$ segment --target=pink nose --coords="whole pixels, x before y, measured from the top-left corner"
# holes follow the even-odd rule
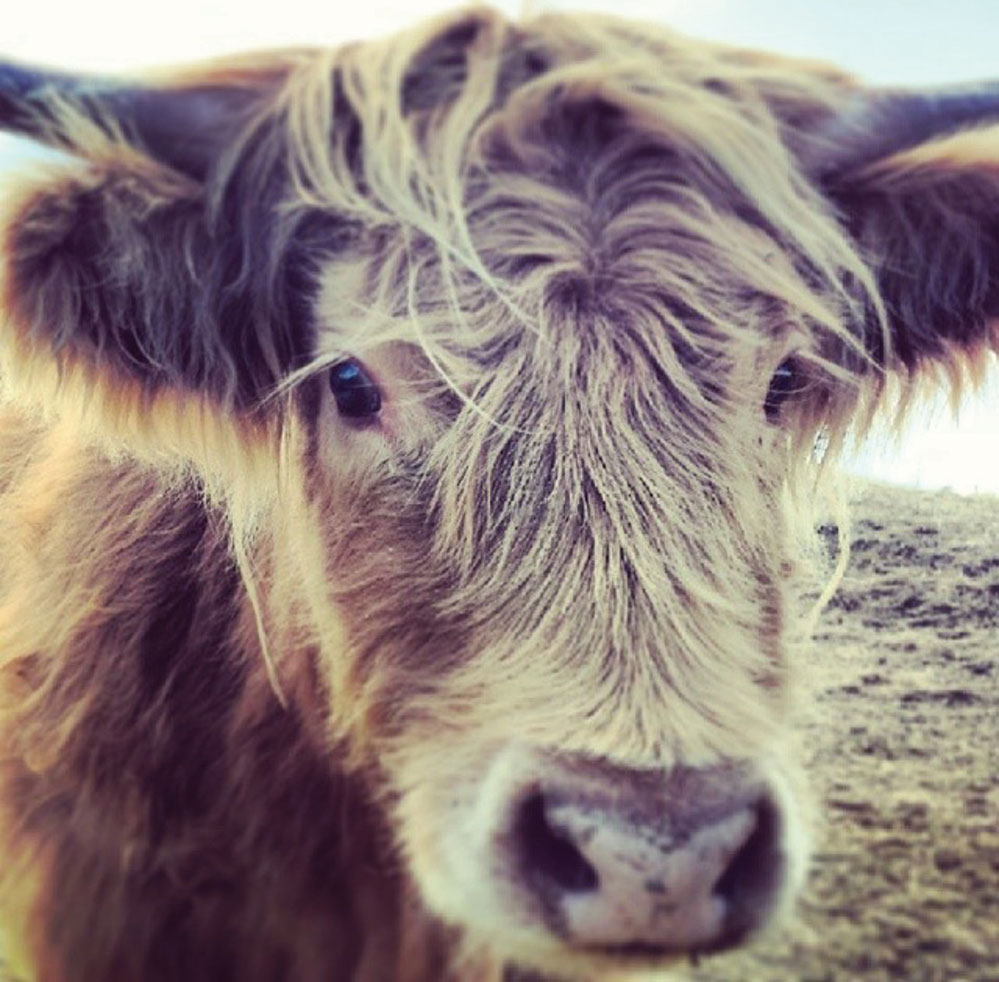
[[[731,948],[765,923],[775,907],[785,876],[779,810],[764,784],[736,766],[697,770],[680,768],[667,775],[628,771],[587,763],[581,772],[576,765],[526,790],[515,811],[511,845],[521,884],[528,890],[548,927],[571,945],[625,954],[698,953]]]

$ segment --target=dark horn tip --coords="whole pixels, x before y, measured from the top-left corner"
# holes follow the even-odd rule
[[[44,76],[36,70],[4,61],[0,66],[0,124],[3,128],[20,132],[29,131],[34,113],[30,111],[30,106],[44,86]]]
[[[47,69],[23,65],[8,61],[0,61],[0,128],[32,136],[53,137],[51,131],[40,132],[51,120],[45,109],[46,100],[55,93],[85,96],[109,89],[113,85],[108,80],[84,76],[75,76]]]

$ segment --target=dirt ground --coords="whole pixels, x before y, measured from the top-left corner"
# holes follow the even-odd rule
[[[961,497],[949,492],[915,492],[870,485],[860,491],[853,504],[852,559],[841,587],[821,618],[807,668],[807,686],[813,696],[799,727],[814,791],[821,802],[817,852],[797,923],[743,955],[705,961],[687,977],[705,982],[999,982],[999,496]]]

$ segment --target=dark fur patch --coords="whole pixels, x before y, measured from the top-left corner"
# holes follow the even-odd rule
[[[909,370],[943,355],[949,344],[972,351],[986,341],[988,322],[999,314],[999,182],[990,174],[956,169],[949,174],[945,164],[939,171],[896,179],[889,173],[866,180],[834,189],[834,200],[874,268],[889,319],[893,345],[893,359]],[[883,362],[884,354],[874,333],[872,354]]]
[[[229,648],[241,585],[238,573],[221,543],[222,537],[202,508],[193,505],[179,526],[172,526],[167,555],[159,558],[158,596],[149,599],[151,613],[137,650],[139,683],[135,725],[137,732],[156,732],[155,753],[148,754],[149,772],[145,781],[155,794],[153,830],[165,829],[175,823],[204,813],[211,803],[220,781],[224,749],[224,725],[233,701],[242,686],[245,667]],[[214,554],[207,565],[213,576],[210,588],[202,581],[203,571],[190,561],[203,555],[207,547]]]
[[[75,715],[74,733],[51,768],[40,770],[11,762],[4,775],[4,800],[19,815],[18,854],[39,842],[49,850],[43,893],[36,910],[42,950],[64,980],[133,979],[145,982],[270,982],[279,979],[326,982],[332,965],[351,978],[362,952],[357,892],[385,890],[379,913],[391,921],[400,887],[383,865],[384,833],[360,779],[341,774],[311,743],[297,710],[285,710],[271,697],[257,657],[242,648],[237,627],[246,601],[216,515],[206,512],[196,488],[173,492],[139,479],[127,466],[113,473],[93,474],[75,489],[77,506],[104,514],[110,531],[101,541],[109,556],[93,616],[49,668],[45,698],[23,722],[29,727]],[[151,493],[161,504],[132,528],[125,516]],[[142,549],[130,537],[140,531]]]

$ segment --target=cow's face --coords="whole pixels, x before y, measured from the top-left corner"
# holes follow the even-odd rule
[[[794,499],[808,459],[843,430],[863,386],[886,370],[978,357],[993,338],[996,203],[988,172],[968,156],[910,145],[932,132],[878,103],[879,144],[864,113],[838,114],[837,105],[863,100],[832,74],[640,33],[615,23],[551,18],[517,31],[484,14],[377,46],[220,73],[173,91],[108,93],[104,105],[148,153],[130,149],[64,108],[46,110],[93,162],[22,198],[7,231],[10,371],[32,378],[58,355],[68,394],[83,383],[109,429],[140,444],[186,453],[228,493],[237,529],[270,529],[255,538],[274,581],[256,592],[280,687],[306,705],[315,733],[368,771],[397,831],[397,846],[425,904],[501,957],[552,969],[652,962],[731,946],[766,925],[801,878],[801,805],[784,755],[790,649],[797,638]],[[11,73],[11,124],[32,129],[31,77]],[[176,430],[196,404],[206,426]],[[213,460],[228,435],[239,452]]]
[[[325,547],[316,605],[334,608],[339,629],[326,651],[334,724],[341,713],[353,738],[366,737],[385,775],[402,847],[430,907],[505,953],[564,967],[567,957],[651,959],[733,945],[764,924],[801,877],[802,823],[781,749],[788,685],[788,649],[799,627],[787,483],[793,457],[818,410],[835,397],[834,356],[848,357],[861,331],[844,291],[805,280],[818,261],[788,248],[735,181],[711,164],[684,161],[665,124],[657,130],[598,97],[555,99],[550,94],[480,127],[467,167],[462,219],[480,271],[455,270],[427,235],[403,239],[362,232],[347,257],[326,264],[317,303],[320,353],[329,366],[307,382],[309,535],[321,528]],[[734,106],[727,138],[746,141],[776,170],[786,152],[778,142],[761,143]],[[826,261],[852,260],[833,221],[819,210],[811,219],[831,244]],[[770,203],[801,209],[803,193],[789,179],[769,178]]]
[[[309,520],[301,526],[326,546],[316,603],[332,607],[341,630],[325,652],[334,719],[369,739],[392,795],[402,846],[433,909],[474,928],[502,951],[529,949],[564,964],[565,949],[647,956],[730,945],[763,923],[801,872],[800,820],[779,755],[786,708],[788,647],[797,625],[786,502],[789,432],[804,400],[823,384],[815,338],[792,308],[782,315],[755,283],[717,274],[754,261],[776,282],[795,275],[764,234],[735,217],[717,216],[692,182],[663,180],[666,154],[656,159],[646,144],[647,162],[626,160],[598,191],[608,214],[581,247],[571,211],[538,180],[523,209],[486,208],[470,235],[486,262],[512,265],[518,310],[469,276],[446,285],[436,259],[424,258],[417,284],[384,281],[402,258],[385,245],[369,260],[329,264],[319,300],[320,340],[333,364],[306,383]],[[407,334],[411,317],[435,340],[369,344],[376,320],[388,318]],[[493,173],[487,197],[510,200],[505,176]],[[522,271],[508,250],[510,242],[532,254]],[[581,215],[595,210],[562,190]]]
[[[315,596],[333,612],[340,631],[324,653],[334,726],[369,741],[393,795],[402,845],[435,911],[489,933],[501,950],[510,938],[548,949],[631,946],[683,950],[732,942],[763,920],[800,871],[799,822],[778,754],[786,706],[787,648],[798,614],[788,597],[791,560],[782,494],[786,456],[765,412],[769,364],[745,379],[724,418],[681,413],[652,366],[635,365],[648,351],[612,339],[624,322],[572,310],[547,355],[536,356],[537,335],[526,331],[468,394],[469,402],[414,395],[414,378],[433,379],[433,368],[416,348],[399,357],[374,348],[359,366],[381,392],[379,419],[361,422],[341,415],[325,378],[336,384],[340,367],[318,378],[317,457],[310,460],[309,533],[324,539],[323,577]],[[746,873],[721,892],[716,886],[737,860]],[[581,335],[590,355],[553,350]]]

